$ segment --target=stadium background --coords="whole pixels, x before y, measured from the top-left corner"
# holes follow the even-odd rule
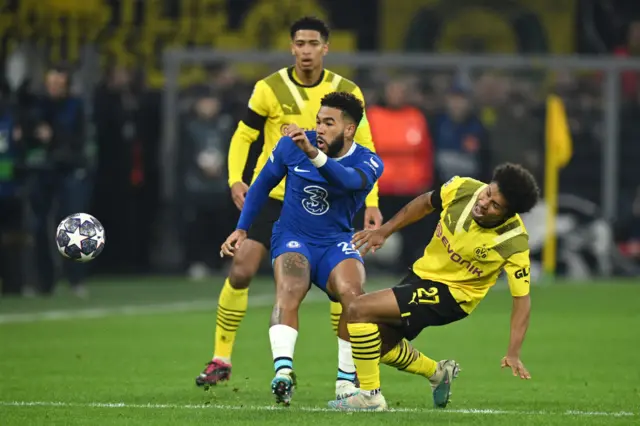
[[[199,279],[226,267],[213,259],[220,240],[238,215],[225,199],[226,153],[221,152],[221,173],[201,181],[187,183],[195,155],[184,134],[197,99],[207,96],[221,102],[221,109],[211,125],[218,137],[228,138],[245,107],[253,82],[273,69],[289,63],[287,25],[298,16],[313,13],[332,23],[331,53],[348,53],[350,66],[329,54],[329,66],[355,80],[364,90],[369,108],[390,101],[384,87],[399,83],[409,90],[394,102],[418,108],[427,122],[426,134],[415,152],[425,156],[423,187],[432,186],[448,172],[436,171],[440,148],[448,143],[439,128],[449,113],[447,99],[457,94],[471,102],[470,119],[480,121],[479,133],[464,136],[471,150],[490,151],[478,176],[485,179],[491,166],[503,160],[521,161],[536,171],[542,187],[555,160],[545,161],[546,146],[550,138],[549,131],[548,94],[556,94],[563,98],[571,140],[571,159],[559,173],[559,200],[557,270],[547,258],[548,271],[577,278],[636,274],[639,191],[635,165],[639,159],[637,71],[619,69],[606,73],[613,57],[633,55],[639,37],[632,23],[636,12],[628,2],[538,1],[468,1],[444,2],[433,0],[409,1],[225,1],[221,0],[161,1],[9,1],[0,14],[5,70],[4,103],[21,117],[32,105],[34,96],[43,92],[43,77],[50,66],[63,63],[72,71],[71,92],[84,103],[83,137],[88,159],[81,204],[105,224],[109,241],[101,259],[85,268],[88,274],[185,274]],[[3,180],[17,183],[11,195],[24,201],[14,215],[26,219],[5,227],[5,265],[26,266],[9,274],[20,281],[14,288],[37,288],[37,268],[26,267],[35,248],[29,196],[31,151],[5,161]],[[537,259],[541,259],[548,227],[544,204],[529,220]],[[509,63],[529,55],[595,58],[592,62],[543,64],[532,61],[509,67]],[[385,55],[371,67],[372,54],[400,53],[432,58],[410,67]],[[398,241],[371,263],[372,267],[397,264],[402,241]],[[214,212],[193,201],[194,197],[229,205]],[[254,145],[245,175],[249,179],[261,141]],[[398,201],[416,188],[382,195]],[[199,49],[191,61],[176,57],[194,49]],[[214,51],[236,52],[234,57],[221,60]],[[359,65],[359,55],[369,55],[369,62]],[[401,263],[416,253],[413,246],[410,254],[400,257]],[[240,52],[254,53],[249,61]],[[209,232],[209,241],[197,237]]]
[[[428,420],[450,424],[630,424],[640,416],[637,361],[640,240],[640,60],[640,11],[635,2],[596,0],[181,0],[10,0],[0,3],[1,76],[0,127],[0,424],[212,424],[277,424],[306,421],[334,425],[337,417],[320,411],[333,392],[336,351],[325,297],[313,288],[302,309],[296,364],[301,386],[291,409],[296,417],[272,409],[267,386],[273,373],[266,330],[274,286],[267,263],[251,287],[249,310],[237,337],[232,383],[205,394],[192,383],[210,354],[217,296],[227,264],[217,257],[219,244],[238,218],[226,188],[226,147],[256,79],[291,63],[286,27],[304,13],[324,17],[333,27],[328,67],[355,80],[365,92],[372,128],[384,129],[384,113],[390,109],[420,115],[423,125],[399,135],[373,137],[386,163],[412,164],[412,177],[391,172],[379,204],[387,218],[417,192],[433,187],[455,169],[485,178],[492,165],[504,160],[521,161],[533,170],[544,189],[544,201],[526,220],[533,250],[533,317],[522,356],[534,379],[523,384],[498,368],[508,338],[509,296],[500,282],[469,320],[424,332],[414,344],[434,358],[454,356],[463,366],[450,411],[432,412],[421,379],[383,369],[384,392],[397,410],[393,421],[416,425]],[[64,183],[49,182],[41,172],[54,160],[43,154],[38,108],[47,95],[43,81],[51,68],[71,73],[70,90],[84,113],[67,122],[68,139],[83,142],[86,162],[71,168]],[[70,271],[53,246],[53,229],[61,217],[52,210],[57,205],[89,212],[104,223],[108,244],[99,259]],[[367,291],[392,285],[426,241],[432,221],[401,234],[367,262]],[[57,285],[43,285],[48,253],[55,262]],[[349,423],[376,426],[390,419],[351,416]],[[261,143],[254,143],[244,177],[249,180]],[[190,132],[194,124],[204,122],[205,133]],[[33,202],[54,193],[46,207]],[[69,288],[67,276],[86,286]],[[218,112],[204,121],[205,110]]]

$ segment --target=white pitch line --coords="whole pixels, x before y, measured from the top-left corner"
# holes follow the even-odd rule
[[[134,316],[160,314],[180,312],[189,312],[213,310],[217,307],[217,300],[195,300],[191,301],[140,305],[129,305],[113,307],[55,310],[27,313],[12,313],[0,315],[0,325],[4,324],[25,323],[74,319],[104,318],[114,316]],[[262,294],[250,297],[249,305],[259,307],[269,306],[274,303],[275,298],[274,294]],[[325,296],[310,293],[304,301],[313,303],[324,300],[329,301]]]
[[[263,411],[279,411],[324,412],[337,412],[328,408],[315,407],[293,406],[288,408],[273,406],[250,406],[211,404],[133,404],[121,402],[91,402],[83,403],[52,401],[0,401],[0,406],[11,407],[51,407],[102,408],[117,409],[121,408],[140,409],[207,409],[230,410]],[[542,411],[483,409],[448,409],[440,410],[421,408],[395,408],[387,411],[391,412],[412,413],[432,413],[486,415],[526,415],[549,416],[596,417],[635,417],[640,415],[636,413],[623,411],[613,412],[589,411],[581,411],[571,410],[562,412]]]

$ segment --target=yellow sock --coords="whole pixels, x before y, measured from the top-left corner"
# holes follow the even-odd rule
[[[427,357],[416,349],[404,338],[402,341],[382,357],[380,361],[384,364],[394,367],[401,371],[405,371],[410,373],[424,376],[428,378],[432,376],[436,372],[437,366],[437,362]]]
[[[335,334],[338,335],[338,329],[340,318],[342,311],[342,305],[339,303],[335,302],[331,302],[330,304],[331,322],[332,327]]]
[[[379,367],[381,340],[377,324],[367,323],[349,323],[348,328],[350,336],[352,349],[352,353],[357,372],[358,378],[360,382],[360,389],[367,391],[373,391],[380,388],[380,374]]]
[[[214,358],[220,358],[229,362],[231,357],[232,350],[238,327],[246,312],[248,304],[248,289],[233,289],[227,277],[219,297],[217,315],[217,319],[215,335]]]

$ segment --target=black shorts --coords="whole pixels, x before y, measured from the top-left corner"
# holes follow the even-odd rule
[[[402,315],[402,325],[397,328],[403,336],[409,340],[416,338],[424,328],[431,326],[439,326],[448,324],[464,318],[468,315],[459,305],[450,292],[447,285],[429,280],[424,280],[411,271],[398,285],[392,288]]]
[[[282,210],[283,202],[269,197],[265,204],[247,233],[247,238],[260,243],[268,250],[270,250],[271,244],[271,238],[273,225],[279,218]]]

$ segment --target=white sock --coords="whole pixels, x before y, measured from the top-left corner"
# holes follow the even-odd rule
[[[337,380],[347,380],[352,382],[356,380],[355,379],[356,368],[353,360],[351,343],[340,338],[338,338],[338,366],[339,368]]]
[[[291,372],[293,368],[293,358],[298,331],[291,327],[279,324],[270,327],[269,332],[270,339],[274,364],[274,369],[277,374],[287,374]]]

